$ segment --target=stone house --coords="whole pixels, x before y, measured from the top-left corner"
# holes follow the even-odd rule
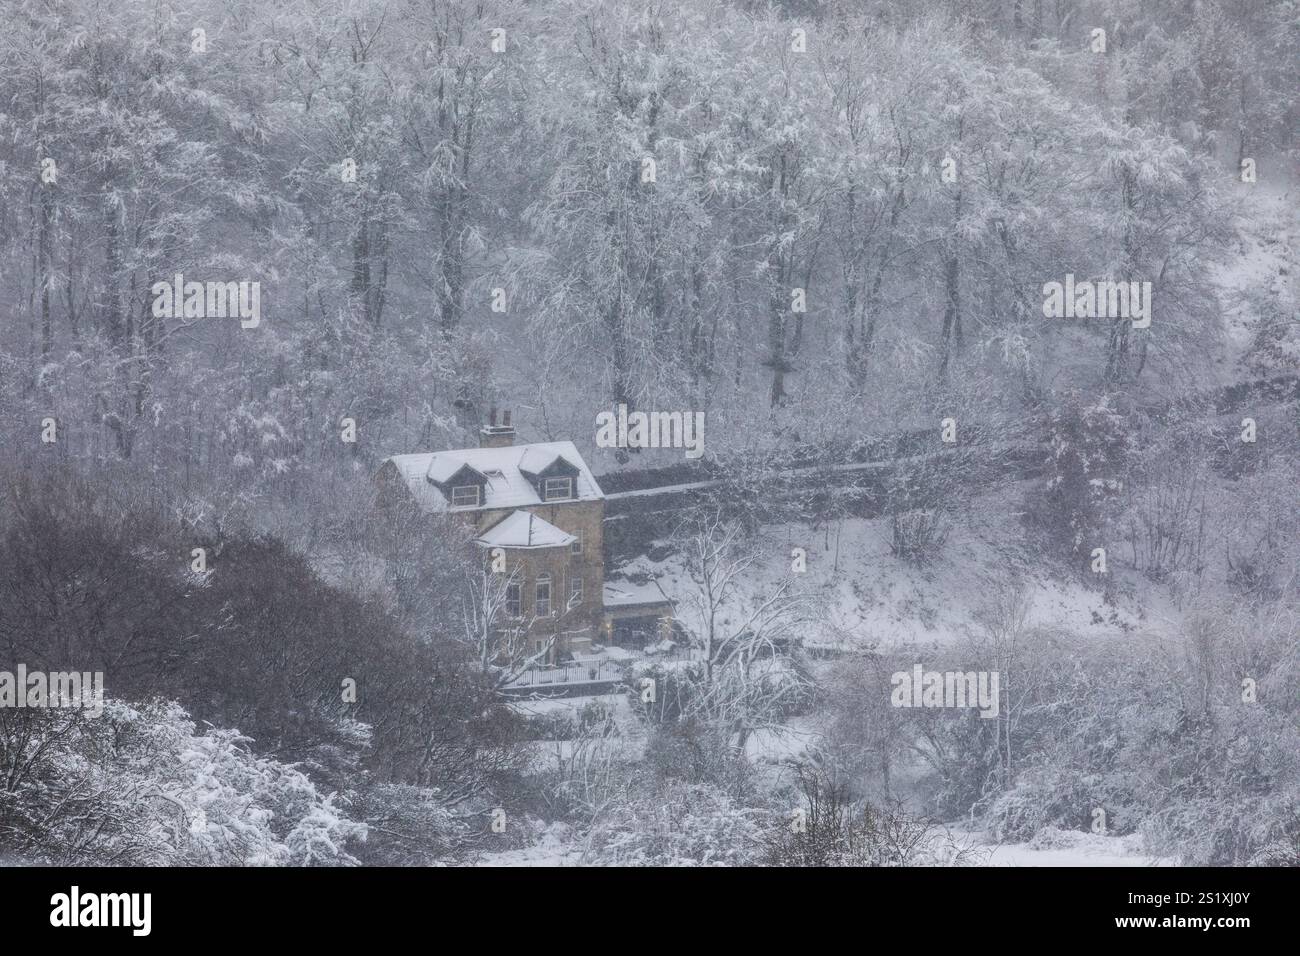
[[[588,653],[593,642],[612,643],[617,635],[634,635],[638,644],[645,644],[644,633],[617,622],[636,616],[637,607],[626,600],[626,589],[606,583],[603,550],[604,496],[593,474],[571,441],[514,445],[515,431],[507,411],[498,425],[494,411],[489,425],[480,431],[480,448],[393,456],[383,463],[375,479],[383,489],[407,496],[421,511],[460,514],[473,526],[486,561],[506,571],[503,626],[525,628],[530,652],[545,652],[545,662],[555,663]],[[642,622],[671,619],[672,605],[659,591],[652,606],[640,606]],[[606,614],[605,600],[608,594],[615,603]]]

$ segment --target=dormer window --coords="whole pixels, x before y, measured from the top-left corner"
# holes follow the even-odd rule
[[[573,478],[567,477],[549,477],[544,480],[543,491],[543,501],[568,499],[573,497]]]
[[[466,486],[456,486],[451,489],[451,507],[477,507],[480,503],[480,488],[476,485],[468,485]]]

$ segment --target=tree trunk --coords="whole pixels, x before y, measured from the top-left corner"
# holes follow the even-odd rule
[[[38,245],[41,321],[41,355],[43,360],[48,359],[53,346],[52,316],[51,312],[52,256],[52,238],[54,198],[53,193],[53,184],[42,183],[39,187],[40,191],[40,223]]]
[[[1105,381],[1112,385],[1120,383],[1124,379],[1129,361],[1130,347],[1129,329],[1131,320],[1123,316],[1111,317],[1107,346],[1107,358],[1105,374]],[[1126,163],[1121,168],[1121,197],[1125,214],[1124,255],[1123,272],[1117,279],[1126,280],[1133,278],[1136,271],[1136,257],[1135,238],[1132,225],[1137,201],[1136,192],[1137,188],[1135,175]]]
[[[947,377],[952,351],[960,349],[962,339],[961,316],[959,242],[955,235],[961,218],[962,192],[958,189],[955,200],[954,213],[954,237],[949,241],[945,266],[945,307],[941,335],[939,374],[941,380]]]

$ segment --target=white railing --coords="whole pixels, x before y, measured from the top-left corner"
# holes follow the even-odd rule
[[[577,662],[562,665],[529,669],[508,684],[507,687],[525,687],[572,683],[587,683],[615,681],[622,678],[622,668],[614,662]]]
[[[671,650],[651,653],[645,652],[645,659],[649,661],[660,660],[671,660],[676,661],[680,660],[701,661],[705,660],[705,650],[701,647],[685,647],[675,644]]]

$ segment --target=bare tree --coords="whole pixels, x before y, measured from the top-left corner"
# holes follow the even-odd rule
[[[1033,641],[1036,632],[1030,622],[1031,606],[1029,591],[1023,586],[1008,584],[996,589],[989,601],[976,612],[976,621],[979,631],[971,643],[977,659],[999,676],[999,701],[996,722],[998,760],[1002,787],[1009,787],[1013,779],[1015,733],[1024,711],[1039,683],[1035,668]]]
[[[753,579],[757,555],[751,543],[743,540],[739,524],[725,521],[718,511],[689,520],[677,533],[693,588],[688,599],[700,632],[694,638],[702,646],[703,656],[698,692],[690,706],[728,727],[738,748],[742,748],[753,730],[772,725],[810,692],[811,681],[793,657],[803,630],[813,620],[806,597],[795,592],[793,577],[773,586],[764,594],[749,597],[740,592],[742,582]]]
[[[504,572],[493,571],[488,559],[476,567],[467,568],[463,574],[462,603],[462,643],[472,650],[475,660],[484,673],[492,675],[494,684],[499,688],[517,679],[527,670],[546,660],[556,643],[558,633],[549,635],[539,646],[530,641],[533,626],[540,619],[535,615],[512,614],[509,609],[511,588],[522,588],[522,568],[518,565]]]

